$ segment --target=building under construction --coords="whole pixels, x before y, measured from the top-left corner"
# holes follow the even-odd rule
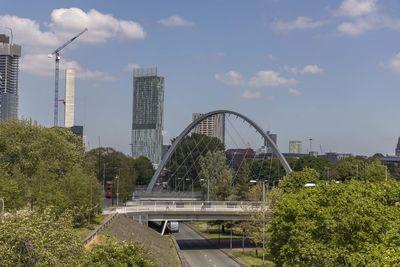
[[[0,34],[0,119],[1,121],[13,119],[18,119],[18,81],[19,63],[19,59],[21,55],[21,46],[11,43],[8,35]]]

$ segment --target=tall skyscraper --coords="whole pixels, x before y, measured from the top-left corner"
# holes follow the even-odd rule
[[[0,120],[3,121],[3,120],[16,119],[18,118],[18,80],[19,62],[19,58],[21,55],[21,46],[11,43],[8,36],[0,33]]]
[[[300,154],[302,153],[302,142],[300,141],[291,140],[293,141],[289,141],[289,153],[293,153]]]
[[[223,144],[225,140],[225,115],[223,114],[218,114],[207,118],[199,123],[193,130],[192,132],[206,135],[210,137],[215,137],[219,139]],[[192,117],[193,122],[205,114],[202,113],[193,113]]]
[[[73,69],[66,69],[65,74],[65,96],[64,103],[65,101],[64,118],[64,126],[68,128],[74,126],[74,102],[75,80],[75,70]]]
[[[157,76],[157,68],[146,68],[144,69],[135,69],[133,75],[133,109],[132,132],[132,156],[135,158],[141,156],[145,156],[151,160],[153,164],[159,164],[161,160],[163,139],[162,137],[163,123],[164,84],[164,77]]]
[[[395,154],[396,156],[400,156],[400,137],[399,137],[397,145],[395,150]]]

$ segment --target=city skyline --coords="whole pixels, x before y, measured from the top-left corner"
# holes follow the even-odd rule
[[[54,64],[46,55],[87,26],[89,31],[61,54],[61,68],[75,67],[77,71],[76,90],[76,124],[85,126],[89,147],[110,146],[129,154],[132,97],[131,78],[133,68],[140,66],[159,66],[161,76],[166,77],[164,143],[176,136],[190,123],[192,113],[223,109],[235,110],[250,117],[264,128],[279,135],[279,147],[286,152],[289,140],[298,140],[306,144],[311,137],[316,147],[323,146],[324,150],[369,155],[374,153],[393,154],[400,131],[395,116],[386,116],[398,113],[396,100],[400,97],[397,87],[400,81],[400,60],[398,44],[399,18],[395,12],[400,9],[400,3],[393,0],[331,1],[327,4],[320,1],[299,2],[270,0],[232,3],[227,1],[184,4],[178,2],[158,3],[158,10],[154,12],[153,3],[123,3],[115,8],[111,3],[90,1],[84,3],[72,1],[61,4],[48,1],[33,3],[1,1],[0,26],[12,28],[14,41],[24,47],[20,65],[20,116],[33,119],[45,126],[52,126],[54,75]],[[2,28],[0,32],[9,35],[9,29]],[[366,7],[356,3],[369,3]]]

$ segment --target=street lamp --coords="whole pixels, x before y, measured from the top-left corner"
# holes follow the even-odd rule
[[[194,179],[192,179],[186,178],[187,181],[191,180],[192,186],[192,201],[194,197]]]
[[[266,184],[268,187],[268,182],[267,180],[261,181],[254,180],[250,180],[250,183],[255,184],[259,183],[261,182],[263,187],[262,196],[262,212],[263,218],[262,237],[262,241],[263,249],[262,258],[263,266],[265,266],[265,190]]]
[[[117,184],[117,194],[116,192],[117,200],[117,207],[119,204],[119,175],[116,175],[115,179]]]
[[[385,169],[385,181],[387,181],[388,177],[388,169],[386,165],[384,165]]]
[[[358,164],[354,165],[356,166],[356,179],[358,179],[358,175],[359,169],[358,168]]]
[[[207,179],[207,200],[209,203],[210,199],[209,198],[210,194],[209,179]],[[200,181],[204,181],[204,179],[200,179]]]
[[[0,198],[0,200],[2,203],[2,215],[4,212],[4,206],[5,208],[4,199],[2,198]]]

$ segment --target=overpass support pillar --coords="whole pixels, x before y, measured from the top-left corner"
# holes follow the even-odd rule
[[[162,230],[161,235],[164,235],[168,221],[169,220],[165,220]]]

